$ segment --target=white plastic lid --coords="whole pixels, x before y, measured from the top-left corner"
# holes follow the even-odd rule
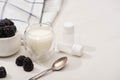
[[[71,55],[80,56],[82,56],[83,52],[83,46],[82,45],[74,44],[72,48]]]
[[[64,25],[64,31],[69,33],[74,32],[74,27],[73,23],[69,22],[65,22]]]

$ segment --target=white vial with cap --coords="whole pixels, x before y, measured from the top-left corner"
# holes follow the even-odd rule
[[[75,44],[74,38],[75,40],[74,35],[74,26],[71,22],[68,22],[64,23],[63,35],[62,33],[61,37],[62,36],[61,38],[63,38],[59,40],[62,40],[58,42],[57,45],[58,51],[59,51],[70,54],[70,55],[81,56],[82,55],[82,51],[83,47],[81,45]]]
[[[70,22],[66,22],[65,24],[64,22],[63,31],[62,38],[62,42],[68,44],[73,44],[74,42],[74,25]]]

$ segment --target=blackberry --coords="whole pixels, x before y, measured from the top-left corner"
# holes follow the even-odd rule
[[[23,62],[26,57],[22,55],[18,57],[17,56],[16,63],[18,66],[23,66]]]
[[[4,22],[5,26],[15,25],[14,24],[10,19],[4,18],[6,19],[1,20]]]
[[[32,71],[34,67],[34,65],[32,61],[29,57],[26,57],[23,62],[23,69],[28,72]]]
[[[6,18],[6,19],[1,20],[0,23],[0,38],[3,38],[10,37],[14,36],[17,30],[17,29],[13,22],[10,20]]]
[[[4,67],[0,67],[0,78],[5,78],[7,74],[5,68]]]
[[[1,30],[0,28],[0,38],[3,38],[4,37],[3,32],[2,28]]]
[[[2,27],[6,26],[4,22],[1,20],[0,23],[0,27]]]
[[[15,35],[16,31],[16,27],[13,25],[9,26],[7,26],[3,29],[3,33],[4,37],[11,37]]]

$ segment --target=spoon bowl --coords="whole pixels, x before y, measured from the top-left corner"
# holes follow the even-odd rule
[[[67,61],[67,57],[64,57],[60,58],[53,63],[52,68],[53,71],[58,71],[64,68],[65,65]]]

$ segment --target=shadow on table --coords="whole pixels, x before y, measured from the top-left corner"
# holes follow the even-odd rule
[[[89,53],[96,51],[94,50],[96,49],[92,47],[88,47],[87,45],[86,50],[81,57],[76,56],[72,56],[64,53],[56,53],[58,52],[54,53],[54,54],[51,58],[51,59],[46,62],[40,63],[39,64],[47,68],[50,68],[54,62],[56,60],[61,57],[66,56],[68,57],[68,61],[67,64],[63,70],[66,71],[74,70],[80,68],[80,67],[82,64],[85,58],[85,60],[88,60],[92,58],[92,57]]]

